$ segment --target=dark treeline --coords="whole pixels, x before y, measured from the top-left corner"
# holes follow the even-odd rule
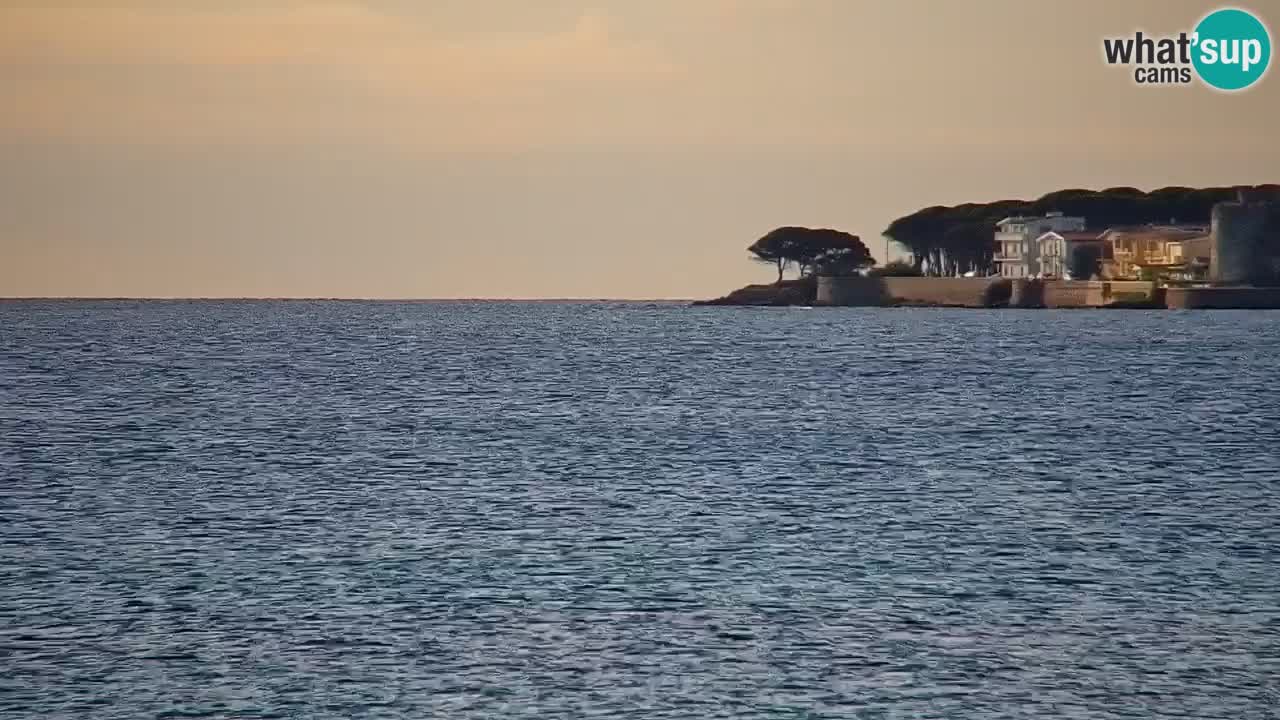
[[[971,271],[983,274],[994,273],[995,223],[1006,217],[1022,215],[1039,216],[1051,212],[1084,217],[1090,229],[1102,230],[1115,226],[1153,224],[1208,224],[1213,206],[1220,202],[1235,200],[1241,190],[1256,198],[1280,198],[1280,185],[1267,185],[1206,188],[1166,187],[1148,193],[1132,187],[1115,187],[1102,190],[1070,189],[1053,192],[1033,201],[1015,200],[928,207],[893,221],[883,233],[911,252],[915,266],[930,275],[956,276]]]
[[[781,284],[786,269],[793,265],[797,267],[802,278],[818,271],[837,273],[848,273],[874,264],[874,259],[859,237],[842,231],[826,228],[817,229],[793,226],[775,228],[747,248],[756,261],[774,266],[777,271],[777,282]]]

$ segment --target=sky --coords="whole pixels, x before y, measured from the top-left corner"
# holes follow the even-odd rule
[[[772,278],[774,270],[749,261],[745,246],[777,225],[834,227],[860,235],[876,256],[885,253],[881,232],[893,218],[932,205],[1036,196],[1069,187],[1259,184],[1280,182],[1280,77],[1274,69],[1249,91],[1227,94],[1201,86],[1144,88],[1102,58],[1102,38],[1188,30],[1217,3],[1180,0],[1033,2],[1022,0],[249,0],[0,1],[0,296],[161,297],[562,298],[701,298]],[[1280,0],[1255,0],[1243,6],[1280,29]]]

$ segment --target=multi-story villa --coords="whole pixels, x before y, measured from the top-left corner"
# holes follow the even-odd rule
[[[1103,250],[1104,242],[1097,231],[1049,231],[1036,238],[1040,274],[1045,277],[1065,279],[1087,280],[1091,277],[1069,277],[1071,273],[1073,255],[1079,248],[1090,247],[1096,248],[1097,256],[1100,260],[1104,255]]]
[[[1110,279],[1130,279],[1142,277],[1145,272],[1150,275],[1173,275],[1178,276],[1197,275],[1198,258],[1203,255],[1207,236],[1207,228],[1191,226],[1145,226],[1141,227],[1108,229],[1100,237],[1108,246],[1110,251],[1102,263],[1103,277]]]
[[[999,267],[1001,277],[1012,278],[1034,277],[1040,274],[1038,238],[1047,232],[1079,232],[1085,229],[1085,218],[1064,216],[1060,211],[1040,217],[1008,217],[998,222],[995,237],[997,248],[995,260]]]
[[[1191,281],[1205,281],[1209,279],[1209,271],[1211,266],[1212,246],[1212,237],[1207,234],[1181,241],[1181,257],[1184,264],[1181,269],[1176,269],[1168,274],[1169,279]]]

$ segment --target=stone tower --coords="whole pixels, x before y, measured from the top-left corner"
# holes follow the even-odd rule
[[[1226,202],[1215,205],[1212,211],[1211,252],[1211,281],[1222,284],[1274,284],[1280,274],[1280,204],[1273,202],[1253,202],[1242,192],[1236,202]]]

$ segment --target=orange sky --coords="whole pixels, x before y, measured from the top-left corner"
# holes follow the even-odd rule
[[[1253,90],[1227,95],[1200,87],[1142,88],[1101,60],[1102,37],[1187,30],[1216,3],[1176,1],[1080,2],[873,0],[378,0],[0,2],[0,83],[8,98],[0,119],[0,296],[703,297],[772,275],[747,261],[744,246],[778,224],[833,226],[859,234],[880,254],[879,233],[892,218],[926,205],[1034,196],[1063,187],[1198,185],[1280,182],[1280,82],[1273,71]],[[1245,4],[1277,27],[1280,3]]]

